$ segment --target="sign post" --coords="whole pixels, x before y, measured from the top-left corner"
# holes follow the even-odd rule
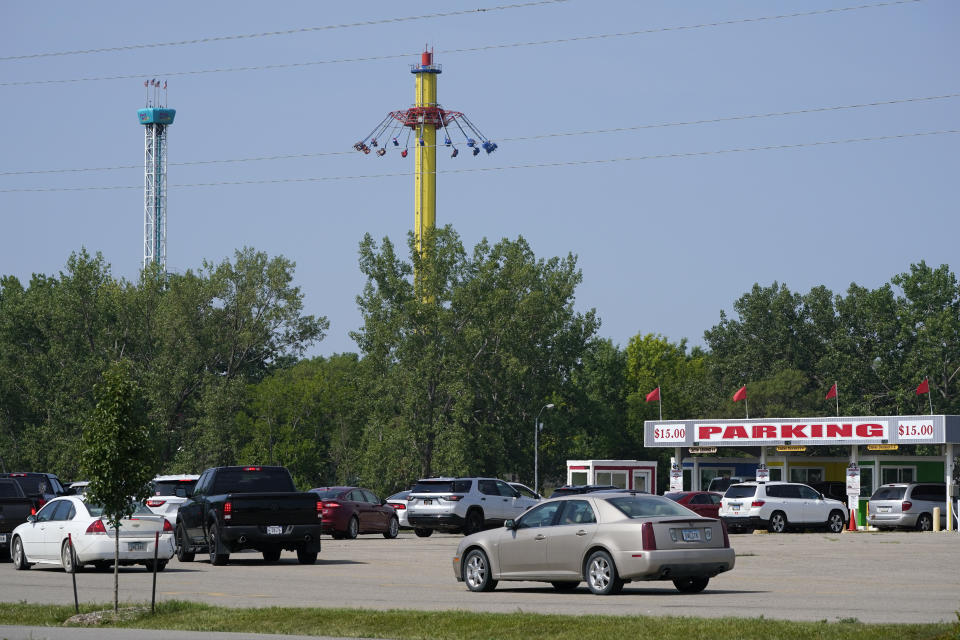
[[[853,531],[857,531],[856,514],[859,504],[859,498],[861,487],[861,474],[860,467],[855,463],[851,463],[846,470],[846,480],[848,501],[848,505],[850,516],[849,530]]]
[[[670,475],[670,492],[678,492],[683,491],[683,473],[681,468],[676,464],[671,466]]]
[[[762,482],[764,483],[769,481],[769,470],[765,464],[762,463],[757,466],[756,472],[756,482],[760,483]]]

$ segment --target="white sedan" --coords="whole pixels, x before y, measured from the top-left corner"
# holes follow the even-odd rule
[[[84,501],[81,496],[63,496],[50,501],[34,516],[15,528],[11,537],[11,555],[15,568],[19,570],[29,569],[34,563],[61,566],[68,572],[72,572],[89,563],[100,569],[105,569],[114,564],[115,544],[115,531],[102,517],[102,507]],[[160,533],[157,548],[157,570],[163,570],[174,553],[173,528],[165,518],[154,514],[143,505],[139,505],[131,517],[121,520],[119,532],[119,565],[143,564],[152,572],[154,565],[156,533]],[[75,553],[71,555],[69,541],[72,537]]]

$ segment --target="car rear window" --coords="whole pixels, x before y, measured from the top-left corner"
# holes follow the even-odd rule
[[[411,493],[466,493],[470,491],[471,480],[446,480],[444,481],[423,481],[416,484],[411,491]]]
[[[0,481],[0,497],[6,498],[15,497],[24,497],[19,485],[15,481],[9,480],[11,481]]]
[[[906,487],[881,487],[869,498],[872,500],[902,500],[906,491]]]
[[[316,493],[320,499],[329,499],[338,497],[343,490],[341,489],[311,489],[311,492]]]
[[[45,477],[39,476],[13,476],[13,479],[17,481],[26,495],[33,496],[38,496],[45,493],[51,493],[51,490]]]
[[[684,507],[670,500],[657,496],[634,496],[629,496],[605,498],[608,502],[630,518],[638,518],[658,516],[692,516],[692,512]]]
[[[676,501],[678,501],[686,494],[678,492],[672,492],[663,494],[667,498]]]
[[[282,468],[251,467],[253,468],[228,468],[218,470],[215,477],[211,495],[235,493],[290,492],[296,491],[288,471]]]
[[[731,485],[724,494],[724,498],[734,498],[732,499],[752,497],[756,494],[756,485]]]
[[[187,489],[192,490],[195,486],[198,480],[170,480],[168,481],[158,481],[154,482],[154,495],[161,496],[176,496],[185,497]]]

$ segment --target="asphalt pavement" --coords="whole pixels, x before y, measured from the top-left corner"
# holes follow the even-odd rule
[[[158,600],[198,601],[226,607],[334,607],[539,613],[727,617],[759,617],[796,620],[828,620],[856,619],[862,622],[954,622],[960,606],[960,573],[956,568],[960,539],[958,532],[922,533],[917,532],[744,534],[730,536],[737,555],[735,569],[713,579],[703,594],[679,594],[670,582],[629,583],[620,596],[594,597],[583,584],[573,593],[559,593],[543,583],[501,582],[494,592],[473,594],[454,578],[450,562],[461,536],[437,534],[425,539],[404,531],[396,540],[366,534],[355,540],[324,540],[319,560],[312,566],[299,565],[293,553],[284,553],[279,563],[265,563],[257,553],[234,554],[229,565],[215,567],[202,560],[183,564],[174,559],[158,577]],[[0,601],[73,604],[71,579],[62,569],[37,566],[28,571],[16,571],[9,562],[0,564]],[[80,602],[112,603],[112,574],[87,570],[77,575]],[[140,566],[120,569],[121,599],[126,602],[150,602],[151,575]]]

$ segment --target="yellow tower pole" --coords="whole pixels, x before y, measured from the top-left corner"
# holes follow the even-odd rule
[[[440,67],[432,63],[432,52],[424,51],[422,55],[421,64],[410,69],[416,76],[416,111],[418,119],[416,131],[417,136],[415,152],[415,235],[418,253],[424,256],[423,239],[428,231],[435,228],[436,219],[436,131],[439,118],[437,99],[437,76],[441,71]]]

